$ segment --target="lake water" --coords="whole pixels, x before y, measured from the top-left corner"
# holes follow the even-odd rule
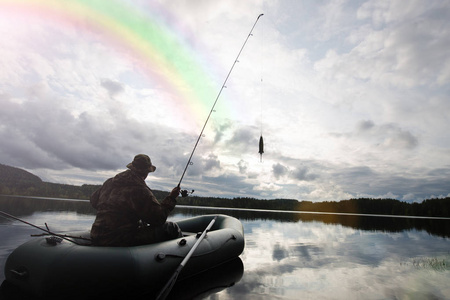
[[[174,288],[172,297],[184,291],[187,285],[192,289],[194,285],[221,285],[207,281],[213,278],[225,283],[236,282],[231,287],[214,289],[203,294],[199,299],[450,299],[450,219],[434,219],[328,214],[255,211],[210,208],[177,207],[169,217],[172,221],[203,214],[227,214],[238,218],[244,226],[246,246],[240,259],[227,266],[225,270],[218,270],[192,282],[181,283]],[[23,198],[0,196],[0,210],[8,213],[41,227],[46,223],[53,232],[63,232],[89,229],[95,217],[95,212],[87,201],[77,201]],[[17,246],[30,239],[30,234],[40,234],[39,230],[25,224],[0,217],[0,283],[4,280],[3,268],[7,257]]]

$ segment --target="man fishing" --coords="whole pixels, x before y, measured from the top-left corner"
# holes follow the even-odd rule
[[[124,171],[109,179],[96,191],[92,195],[90,199],[91,205],[98,211],[91,230],[91,238],[94,246],[133,246],[147,244],[181,237],[181,231],[176,223],[166,221],[169,214],[175,207],[177,198],[180,192],[180,187],[175,187],[161,203],[157,201],[150,188],[146,185],[145,180],[149,173],[157,169],[146,154],[137,154],[131,163],[127,165],[128,170]]]

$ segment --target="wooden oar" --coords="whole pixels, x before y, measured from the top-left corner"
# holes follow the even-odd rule
[[[204,238],[215,222],[217,218],[217,216],[215,216],[203,232],[194,245],[180,264],[174,273],[158,295],[156,299],[161,300],[165,299],[170,292],[184,266],[186,265],[190,258],[193,254],[200,243]]]

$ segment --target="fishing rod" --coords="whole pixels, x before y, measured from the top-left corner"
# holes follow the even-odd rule
[[[26,224],[43,231],[50,235],[55,236],[60,238],[78,245],[80,245],[80,244],[69,238],[73,238],[87,240],[91,240],[81,237],[72,237],[64,235],[54,233],[50,231],[47,225],[47,223],[45,223],[45,225],[47,229],[40,227],[28,222],[9,214],[3,211],[0,211],[0,215],[1,215],[8,218],[19,221]]]
[[[226,83],[235,65],[238,61],[238,59],[253,31],[259,19],[264,14],[260,14],[257,18],[253,26],[250,31],[237,56],[233,63],[231,68],[228,73],[221,87],[213,105],[209,113],[205,122],[192,151],[189,158],[178,184],[178,188],[180,185],[188,168],[191,163],[192,165],[191,160],[204,131],[207,124],[218,100],[222,92],[226,85]],[[188,191],[184,190],[183,192],[182,190],[182,196],[187,196],[188,192]]]

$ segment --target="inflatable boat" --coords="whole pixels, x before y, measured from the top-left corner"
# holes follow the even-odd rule
[[[100,295],[114,293],[143,292],[151,294],[160,290],[168,281],[189,253],[191,257],[178,276],[178,281],[190,277],[237,258],[242,252],[244,248],[244,236],[242,224],[238,219],[224,215],[205,215],[176,221],[183,232],[184,237],[159,243],[132,247],[99,247],[91,246],[86,240],[90,232],[75,232],[66,234],[64,239],[57,236],[44,236],[35,238],[21,245],[10,254],[5,264],[5,278],[8,283],[29,294],[41,297],[84,295]],[[202,238],[200,244],[196,242],[214,218],[215,221],[209,231]],[[195,251],[190,254],[191,250],[196,243]]]

